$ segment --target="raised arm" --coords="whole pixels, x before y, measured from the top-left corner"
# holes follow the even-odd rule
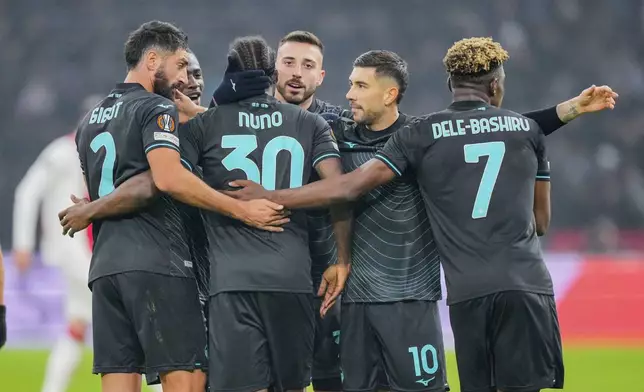
[[[567,123],[573,120],[582,114],[600,111],[607,109],[614,109],[618,95],[608,86],[598,86],[593,85],[582,91],[579,95],[561,103],[554,107],[525,113],[523,115],[536,121],[543,131],[545,135],[549,135]]]

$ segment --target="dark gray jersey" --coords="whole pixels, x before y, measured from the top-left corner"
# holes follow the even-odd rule
[[[446,276],[449,304],[508,290],[520,290],[552,295],[552,282],[542,257],[533,214],[535,180],[549,180],[549,165],[546,157],[543,133],[536,123],[516,113],[477,101],[453,103],[447,110],[417,119],[396,133],[377,156],[396,173],[404,177],[408,173],[413,173],[417,179],[433,228]]]
[[[297,106],[280,103],[272,97],[264,95],[233,104],[218,106],[196,117],[181,127],[183,157],[190,166],[202,166],[205,181],[215,189],[229,189],[228,182],[238,179],[250,179],[270,190],[299,187],[307,183],[315,166],[326,158],[339,158],[337,146],[329,126],[321,117],[303,110]],[[308,293],[312,291],[307,221],[306,215],[301,211],[294,211],[283,233],[272,233],[250,228],[242,223],[216,213],[206,213],[211,266],[210,295],[228,291],[275,291]]]
[[[439,300],[441,295],[440,276],[440,263],[429,220],[414,176],[410,174],[397,179],[368,193],[354,204],[355,219],[352,246],[352,269],[343,298],[343,302],[393,302],[405,300]],[[372,158],[411,118],[401,114],[396,122],[387,129],[377,132],[343,119],[333,126],[340,147],[343,165],[345,172],[353,171]]]
[[[170,148],[179,151],[179,140],[176,134],[177,112],[173,102],[158,95],[147,92],[140,84],[121,84],[117,85],[106,98],[83,118],[76,136],[78,152],[91,199],[95,200],[110,193],[122,183],[133,176],[149,169],[146,154],[155,148]],[[163,195],[155,200],[150,206],[136,214],[96,222],[93,228],[94,246],[89,276],[90,282],[102,276],[129,271],[146,271],[175,276],[194,276],[187,238],[176,202],[168,196]]]

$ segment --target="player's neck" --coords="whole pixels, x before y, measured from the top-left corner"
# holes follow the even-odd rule
[[[387,129],[393,125],[398,119],[400,114],[398,110],[397,106],[391,108],[386,110],[385,113],[367,127],[370,131],[381,131]]]
[[[153,82],[148,77],[143,75],[135,69],[130,71],[129,71],[125,78],[124,83],[137,83],[144,87],[148,92],[153,92]]]
[[[299,106],[303,109],[308,111],[309,109],[312,105],[314,99],[314,95],[312,95],[304,101],[299,104]]]
[[[482,91],[472,88],[457,88],[453,90],[453,97],[452,102],[466,101],[481,101],[490,104],[491,100],[488,94]]]

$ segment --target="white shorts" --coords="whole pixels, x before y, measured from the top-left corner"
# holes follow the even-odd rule
[[[74,252],[69,252],[66,258],[59,257],[56,264],[60,269],[64,281],[65,299],[65,314],[66,320],[76,319],[90,323],[92,319],[92,301],[91,292],[88,287],[88,278],[90,258],[73,255]]]

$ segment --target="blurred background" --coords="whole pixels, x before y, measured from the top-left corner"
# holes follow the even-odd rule
[[[105,0],[0,0],[0,43],[2,50],[0,116],[3,120],[0,153],[0,240],[8,260],[6,299],[9,310],[9,348],[0,352],[0,391],[37,391],[48,348],[65,326],[62,311],[63,286],[57,269],[37,263],[26,273],[18,273],[11,263],[12,215],[15,188],[41,150],[54,139],[72,132],[88,103],[93,104],[125,77],[123,44],[129,32],[147,20],[158,19],[175,23],[188,33],[192,49],[200,60],[206,81],[204,102],[220,81],[229,42],[237,36],[259,34],[275,45],[289,31],[300,29],[313,31],[325,44],[324,67],[328,75],[316,96],[335,104],[346,105],[347,80],[353,59],[369,49],[389,49],[398,53],[409,62],[410,85],[400,109],[415,116],[442,109],[451,102],[441,59],[453,41],[472,36],[492,36],[510,52],[504,106],[519,112],[549,107],[572,97],[591,84],[608,84],[621,95],[615,111],[584,116],[547,138],[552,170],[552,227],[542,242],[557,291],[566,355],[568,391],[644,391],[641,372],[644,367],[644,189],[644,44],[644,0],[603,1],[599,0],[378,1],[238,0],[233,1]],[[92,357],[88,354],[72,390],[97,391],[98,378],[88,375]],[[456,371],[451,357],[448,372],[457,392]],[[450,340],[449,323],[444,313],[446,340]]]

